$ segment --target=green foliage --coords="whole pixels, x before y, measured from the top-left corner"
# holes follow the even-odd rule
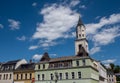
[[[120,66],[118,65],[116,65],[112,63],[110,63],[111,70],[115,73],[120,73]]]

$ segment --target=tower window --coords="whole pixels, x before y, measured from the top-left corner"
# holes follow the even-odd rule
[[[82,34],[82,37],[84,37],[84,34]]]
[[[81,49],[82,45],[80,43],[79,47],[79,51]]]
[[[79,37],[81,37],[81,34],[79,34]]]

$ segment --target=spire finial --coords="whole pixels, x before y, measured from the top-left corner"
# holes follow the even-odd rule
[[[81,19],[80,14],[79,16],[78,25],[84,25]]]

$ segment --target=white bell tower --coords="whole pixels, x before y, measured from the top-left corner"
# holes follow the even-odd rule
[[[79,19],[76,29],[76,35],[75,48],[75,54],[77,55],[81,47],[83,47],[88,54],[88,43],[86,37],[86,29],[80,18]]]

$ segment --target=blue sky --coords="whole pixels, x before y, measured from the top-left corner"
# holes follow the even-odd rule
[[[95,59],[100,61],[106,64],[111,63],[120,64],[119,60],[120,58],[120,51],[119,53],[120,45],[120,7],[119,5],[120,1],[118,0],[0,0],[0,62],[4,62],[9,60],[13,60],[20,59],[24,58],[28,60],[31,59],[37,60],[41,57],[44,52],[48,52],[51,57],[57,57],[75,55],[74,41],[75,39],[75,28],[80,15],[82,20],[86,27],[87,37],[89,44],[89,48],[90,56]]]

